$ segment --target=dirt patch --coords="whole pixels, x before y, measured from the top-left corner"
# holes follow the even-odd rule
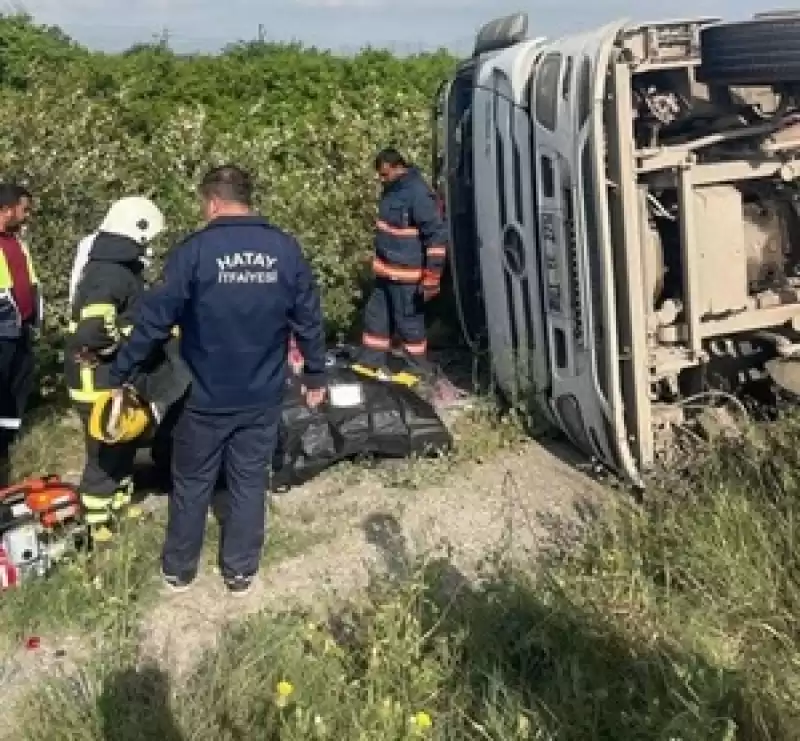
[[[185,675],[208,648],[212,648],[227,625],[262,610],[285,610],[297,607],[321,609],[367,585],[372,570],[400,573],[415,555],[438,553],[450,557],[463,574],[474,574],[482,561],[496,552],[527,556],[566,535],[581,517],[579,513],[603,503],[605,490],[577,467],[573,455],[564,447],[547,447],[531,442],[493,456],[486,463],[465,465],[432,479],[437,484],[406,488],[390,484],[385,470],[341,469],[273,500],[282,526],[306,530],[315,544],[301,554],[265,566],[253,591],[245,597],[233,598],[226,593],[217,574],[210,567],[201,573],[192,589],[181,595],[164,594],[141,623],[142,654],[166,667],[174,679]],[[47,676],[70,675],[91,655],[85,641],[71,636],[51,645],[45,637],[39,651],[6,646],[0,684],[6,696],[0,718],[0,739],[13,738],[14,703],[24,699],[26,691]],[[165,507],[165,497],[151,497],[147,508]],[[314,534],[326,535],[314,542]]]
[[[368,475],[358,484],[333,478],[286,495],[277,502],[282,520],[324,528],[335,537],[295,558],[288,559],[262,572],[256,587],[247,597],[232,598],[226,594],[216,573],[202,573],[191,590],[181,595],[167,595],[143,622],[144,653],[179,675],[192,666],[204,649],[211,648],[226,624],[258,611],[325,604],[367,584],[371,569],[401,571],[410,557],[435,551],[446,552],[463,572],[472,574],[483,559],[497,551],[516,555],[534,553],[577,520],[576,511],[602,502],[602,488],[553,451],[531,443],[512,453],[503,453],[487,464],[468,466],[442,486],[405,490],[388,487]]]

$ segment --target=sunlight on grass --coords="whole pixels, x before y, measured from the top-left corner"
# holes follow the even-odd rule
[[[637,506],[623,498],[592,525],[581,547],[569,554],[552,552],[543,563],[510,562],[501,552],[478,581],[469,581],[446,560],[419,559],[407,577],[387,581],[376,576],[369,590],[317,622],[303,614],[259,614],[225,631],[218,646],[202,657],[186,683],[173,684],[167,667],[137,665],[134,634],[126,649],[100,652],[84,670],[83,680],[55,681],[34,693],[25,708],[25,739],[192,739],[197,741],[253,739],[366,739],[507,740],[666,739],[730,741],[794,741],[800,724],[800,532],[796,512],[800,483],[799,422],[789,419],[756,444],[730,444],[715,457],[677,472]]]

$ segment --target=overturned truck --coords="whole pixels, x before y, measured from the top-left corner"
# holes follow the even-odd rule
[[[730,24],[704,19],[638,25],[621,21],[553,41],[527,37],[527,17],[522,13],[488,23],[477,36],[474,53],[438,91],[434,122],[434,181],[446,208],[453,244],[451,267],[465,336],[475,348],[488,348],[498,386],[508,395],[529,400],[579,448],[636,485],[673,448],[675,438],[722,398],[744,398],[771,375],[789,387],[796,385],[791,357],[800,350],[800,14],[777,12]]]

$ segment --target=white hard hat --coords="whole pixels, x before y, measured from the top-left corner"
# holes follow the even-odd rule
[[[165,221],[163,213],[151,200],[140,196],[129,196],[116,201],[112,204],[100,226],[100,231],[125,236],[141,244],[147,244],[165,229]]]

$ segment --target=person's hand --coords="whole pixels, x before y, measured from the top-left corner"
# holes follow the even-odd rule
[[[327,390],[323,387],[316,389],[308,389],[304,388],[302,389],[305,399],[306,404],[309,408],[314,409],[318,407],[324,402],[327,395]]]
[[[112,400],[115,402],[121,402],[126,398],[135,400],[139,397],[131,384],[125,384],[111,390]]]

